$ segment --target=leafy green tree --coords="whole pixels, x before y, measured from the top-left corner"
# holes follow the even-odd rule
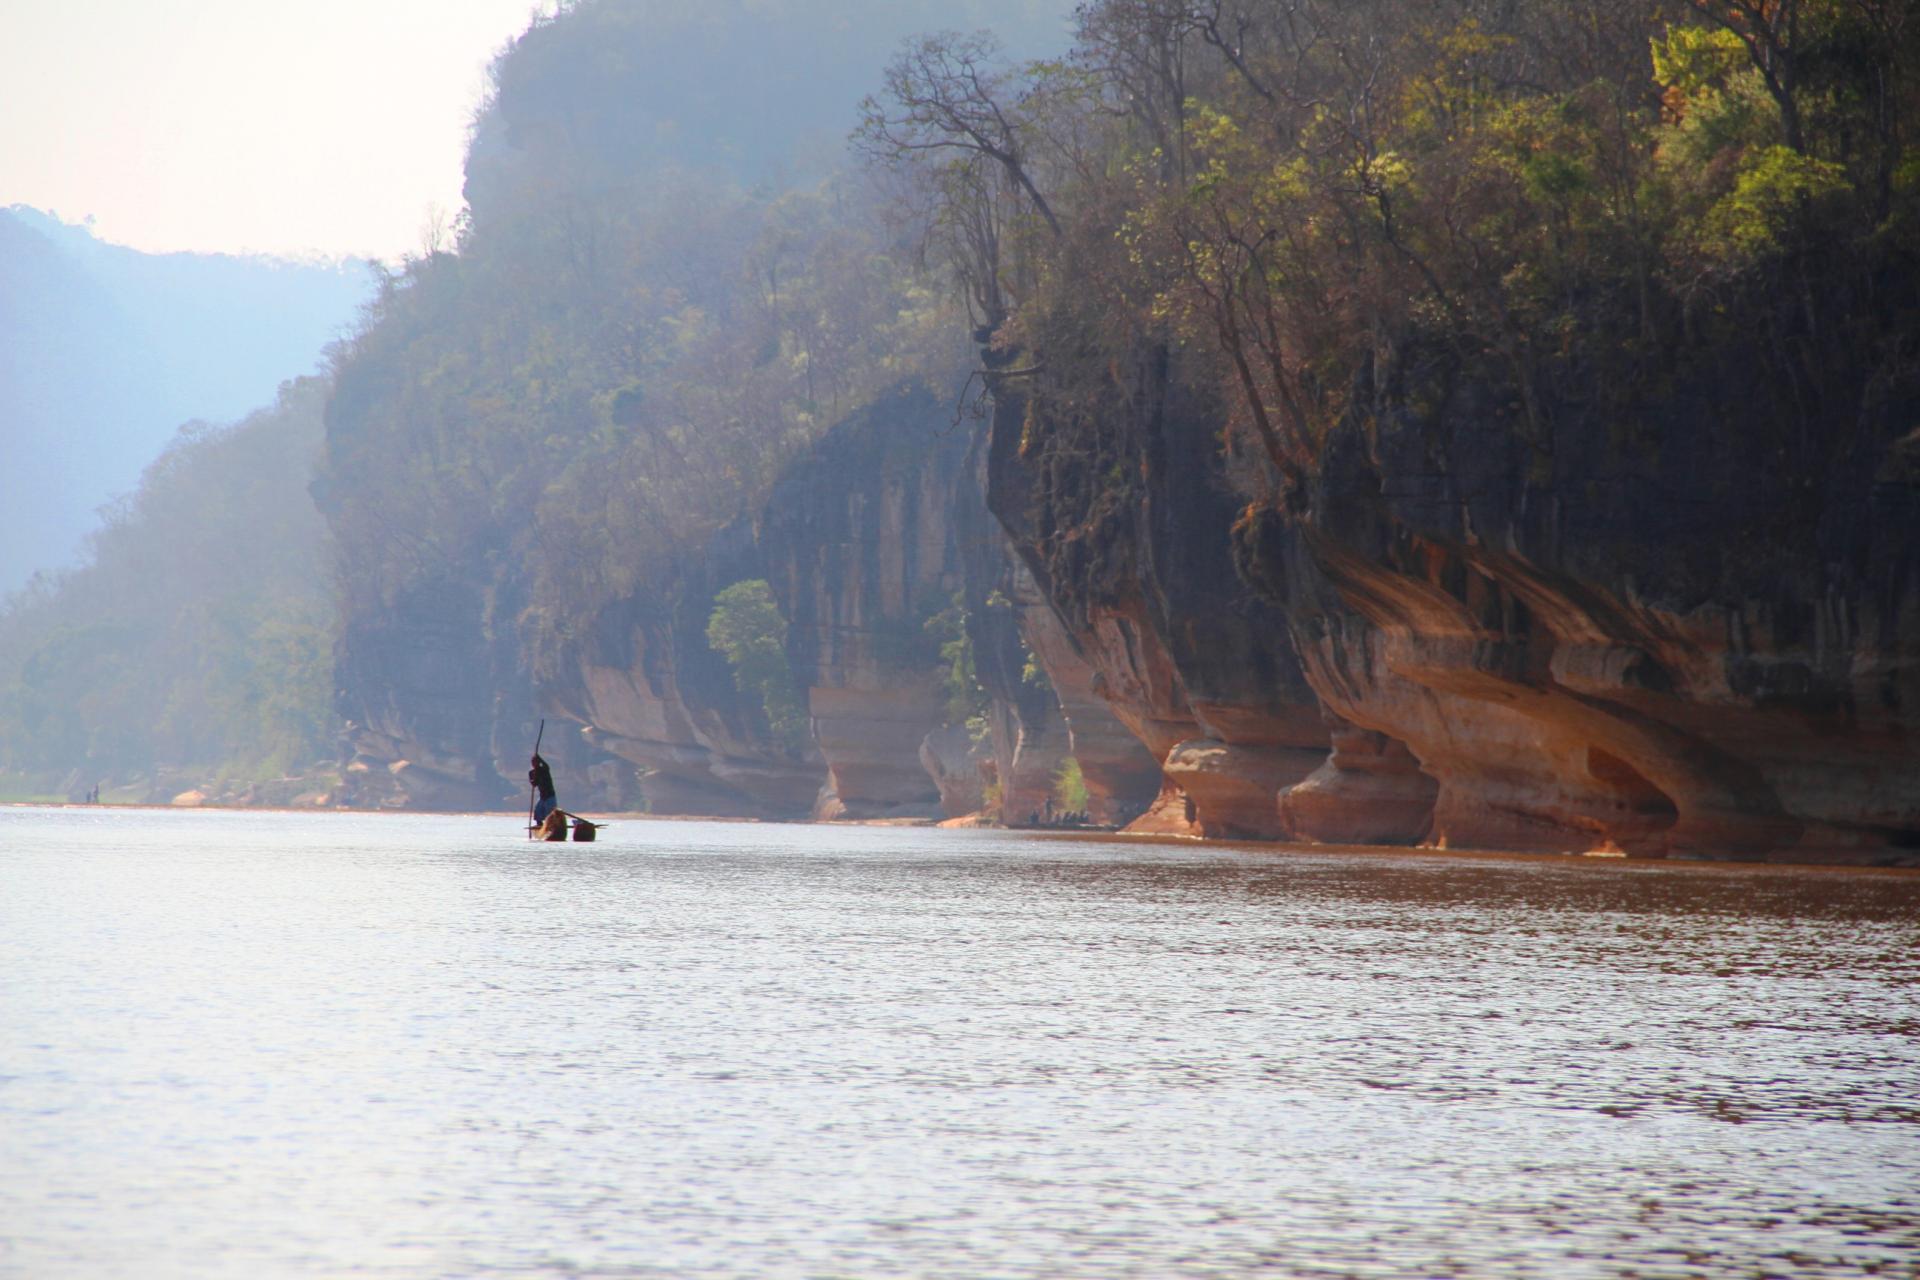
[[[973,642],[963,593],[957,593],[949,605],[928,617],[923,625],[923,632],[938,643],[938,662],[947,696],[946,720],[949,725],[966,725],[978,740],[985,735],[991,699],[978,679]]]
[[[785,646],[786,626],[765,580],[753,579],[736,583],[717,593],[707,629],[708,643],[729,660],[738,689],[759,699],[773,734],[795,756],[805,749],[809,722],[801,694],[788,663]]]
[[[1099,457],[1099,397],[1126,398],[1127,369],[1160,353],[1230,406],[1220,437],[1235,484],[1261,502],[1286,500],[1318,466],[1331,428],[1370,412],[1364,396],[1384,367],[1418,351],[1507,394],[1509,424],[1533,449],[1535,475],[1551,472],[1559,393],[1577,365],[1609,396],[1645,374],[1700,307],[1725,307],[1729,288],[1770,292],[1822,250],[1912,242],[1916,218],[1908,158],[1920,33],[1906,6],[1877,0],[1657,0],[1631,7],[1557,0],[1519,7],[1486,0],[1204,0],[1094,0],[1078,9],[1079,43],[1067,60],[1009,72],[986,62],[986,45],[945,36],[902,53],[860,136],[884,167],[949,175],[919,193],[934,204],[927,224],[1018,228],[1019,217],[986,218],[980,175],[998,173],[1002,195],[1050,233],[982,237],[974,268],[956,273],[1008,347],[1034,353],[1033,381],[1020,383],[1032,424],[1082,422],[1074,431],[1029,429],[1021,449]]]
[[[1085,812],[1089,802],[1089,793],[1077,758],[1068,755],[1054,775],[1054,801],[1060,810],[1067,813]]]

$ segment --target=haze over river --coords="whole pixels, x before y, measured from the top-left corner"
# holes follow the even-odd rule
[[[483,1275],[1104,1277],[1248,1275],[1695,1276],[1920,1274],[1920,875],[1534,859],[1249,850],[917,829],[625,821],[593,845],[527,845],[515,818],[0,809],[0,1276],[283,1277]]]

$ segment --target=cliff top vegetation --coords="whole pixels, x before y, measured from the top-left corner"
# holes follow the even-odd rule
[[[961,289],[1003,349],[1039,353],[1048,372],[1029,384],[1064,422],[1127,390],[1114,354],[1161,348],[1228,407],[1223,440],[1248,495],[1270,501],[1301,489],[1336,425],[1368,412],[1379,388],[1467,374],[1508,389],[1510,428],[1549,456],[1556,399],[1659,385],[1676,354],[1733,330],[1784,351],[1832,340],[1848,313],[1892,297],[1883,283],[1911,277],[1920,219],[1920,153],[1914,145],[1920,22],[1893,0],[1663,0],[1615,7],[1557,1],[1519,6],[1475,0],[1094,0],[1080,6],[1074,48],[1060,60],[1014,66],[979,36],[930,36],[898,54],[857,135],[866,152],[919,190]],[[1883,368],[1905,367],[1912,353],[1887,350]]]

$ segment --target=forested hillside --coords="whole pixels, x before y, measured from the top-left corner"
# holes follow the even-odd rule
[[[0,210],[0,438],[13,458],[33,464],[0,474],[0,595],[20,587],[33,572],[58,570],[73,564],[102,504],[128,491],[182,423],[192,420],[229,422],[271,402],[281,381],[317,371],[326,345],[348,334],[371,283],[363,264],[317,264],[211,254],[149,254],[96,240],[88,229],[23,206]]]
[[[328,385],[311,376],[285,385],[276,404],[228,427],[190,424],[147,469],[135,494],[109,510],[89,542],[89,563],[13,596],[0,618],[0,777],[7,792],[77,798],[99,783],[107,799],[165,801],[192,785],[213,782],[230,798],[332,760],[335,750],[331,689],[333,597],[321,523],[306,493]],[[281,802],[326,783],[324,778],[255,789],[256,798]]]
[[[365,775],[367,783],[396,776],[420,802],[475,803],[499,798],[540,687],[564,684],[584,660],[607,611],[678,591],[677,577],[722,530],[750,517],[782,469],[827,429],[902,384],[926,382],[940,398],[957,391],[969,358],[965,317],[920,267],[916,241],[838,151],[821,164],[821,127],[841,137],[857,118],[858,86],[876,85],[885,49],[941,12],[933,5],[837,9],[826,23],[807,5],[697,8],[601,0],[537,23],[500,58],[467,161],[468,214],[448,251],[425,255],[385,282],[363,330],[340,354],[319,497],[335,533],[344,598],[342,710],[369,758],[404,767]],[[993,16],[1029,36],[1048,7],[999,6]],[[801,179],[790,185],[757,181],[786,166]],[[703,629],[712,596],[686,604]]]
[[[1905,306],[1920,177],[1910,146],[1917,31],[1906,6],[1872,0],[1681,0],[1600,10],[1585,4],[1498,5],[1461,0],[1383,0],[1348,4],[1087,4],[1074,57],[1009,75],[971,37],[931,36],[898,58],[859,135],[866,152],[936,187],[941,225],[1006,227],[990,241],[955,243],[956,260],[992,321],[1010,320],[1000,347],[1164,347],[1221,396],[1226,447],[1247,459],[1247,493],[1265,500],[1298,488],[1322,461],[1336,426],[1368,410],[1359,399],[1388,378],[1466,380],[1498,390],[1496,408],[1545,460],[1553,450],[1550,398],[1612,396],[1623,419],[1635,417],[1694,350],[1763,338],[1805,420],[1817,370],[1795,370],[1797,350],[1841,336],[1857,314],[1890,375],[1906,371],[1879,323]]]
[[[202,600],[213,579],[152,579],[186,617],[223,611],[251,595],[259,617],[218,627],[222,645],[272,616],[321,631],[326,665],[347,624],[442,576],[494,574],[543,612],[515,618],[508,676],[525,685],[532,661],[556,662],[571,615],[738,513],[793,449],[937,349],[958,364],[965,334],[931,319],[941,301],[911,283],[912,265],[875,216],[870,195],[845,184],[841,141],[890,46],[944,11],[930,4],[846,8],[822,25],[808,6],[572,5],[562,20],[541,20],[500,64],[496,88],[478,115],[469,173],[473,210],[447,238],[380,280],[357,326],[347,322],[367,275],[199,255],[140,256],[24,208],[0,220],[4,279],[9,441],[38,460],[6,485],[4,550],[25,572],[62,562],[93,506],[135,486],[138,466],[185,417],[234,418],[343,337],[328,383],[238,429],[249,440],[316,409],[339,374],[333,443],[317,476],[318,450],[285,449],[249,482],[207,427],[176,446],[91,541],[91,566],[40,581],[2,614],[16,694],[1,734],[14,792],[99,774],[154,779],[264,776],[335,752],[333,712],[297,745],[258,731],[256,713],[188,624],[126,629],[115,557],[142,540],[201,550],[232,596]],[[298,516],[309,487],[341,529],[339,548],[293,545],[264,523],[255,544],[281,557],[273,573],[247,544],[248,515]],[[1015,40],[1045,48],[1063,31],[1064,6],[1005,1],[974,6]],[[149,677],[139,694],[68,641],[107,632],[172,637],[122,664]],[[309,284],[348,290],[316,327]],[[491,702],[493,670],[464,670],[469,691]],[[170,503],[167,521],[131,514]],[[150,713],[170,695],[171,720]]]

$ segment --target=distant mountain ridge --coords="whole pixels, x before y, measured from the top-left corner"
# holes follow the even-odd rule
[[[135,487],[141,471],[186,421],[232,421],[274,401],[280,383],[313,371],[327,345],[348,334],[372,285],[365,264],[182,253],[151,254],[97,240],[89,229],[24,205],[0,210],[0,444],[10,464],[0,471],[0,594],[18,588],[35,573],[72,565],[102,505]]]

